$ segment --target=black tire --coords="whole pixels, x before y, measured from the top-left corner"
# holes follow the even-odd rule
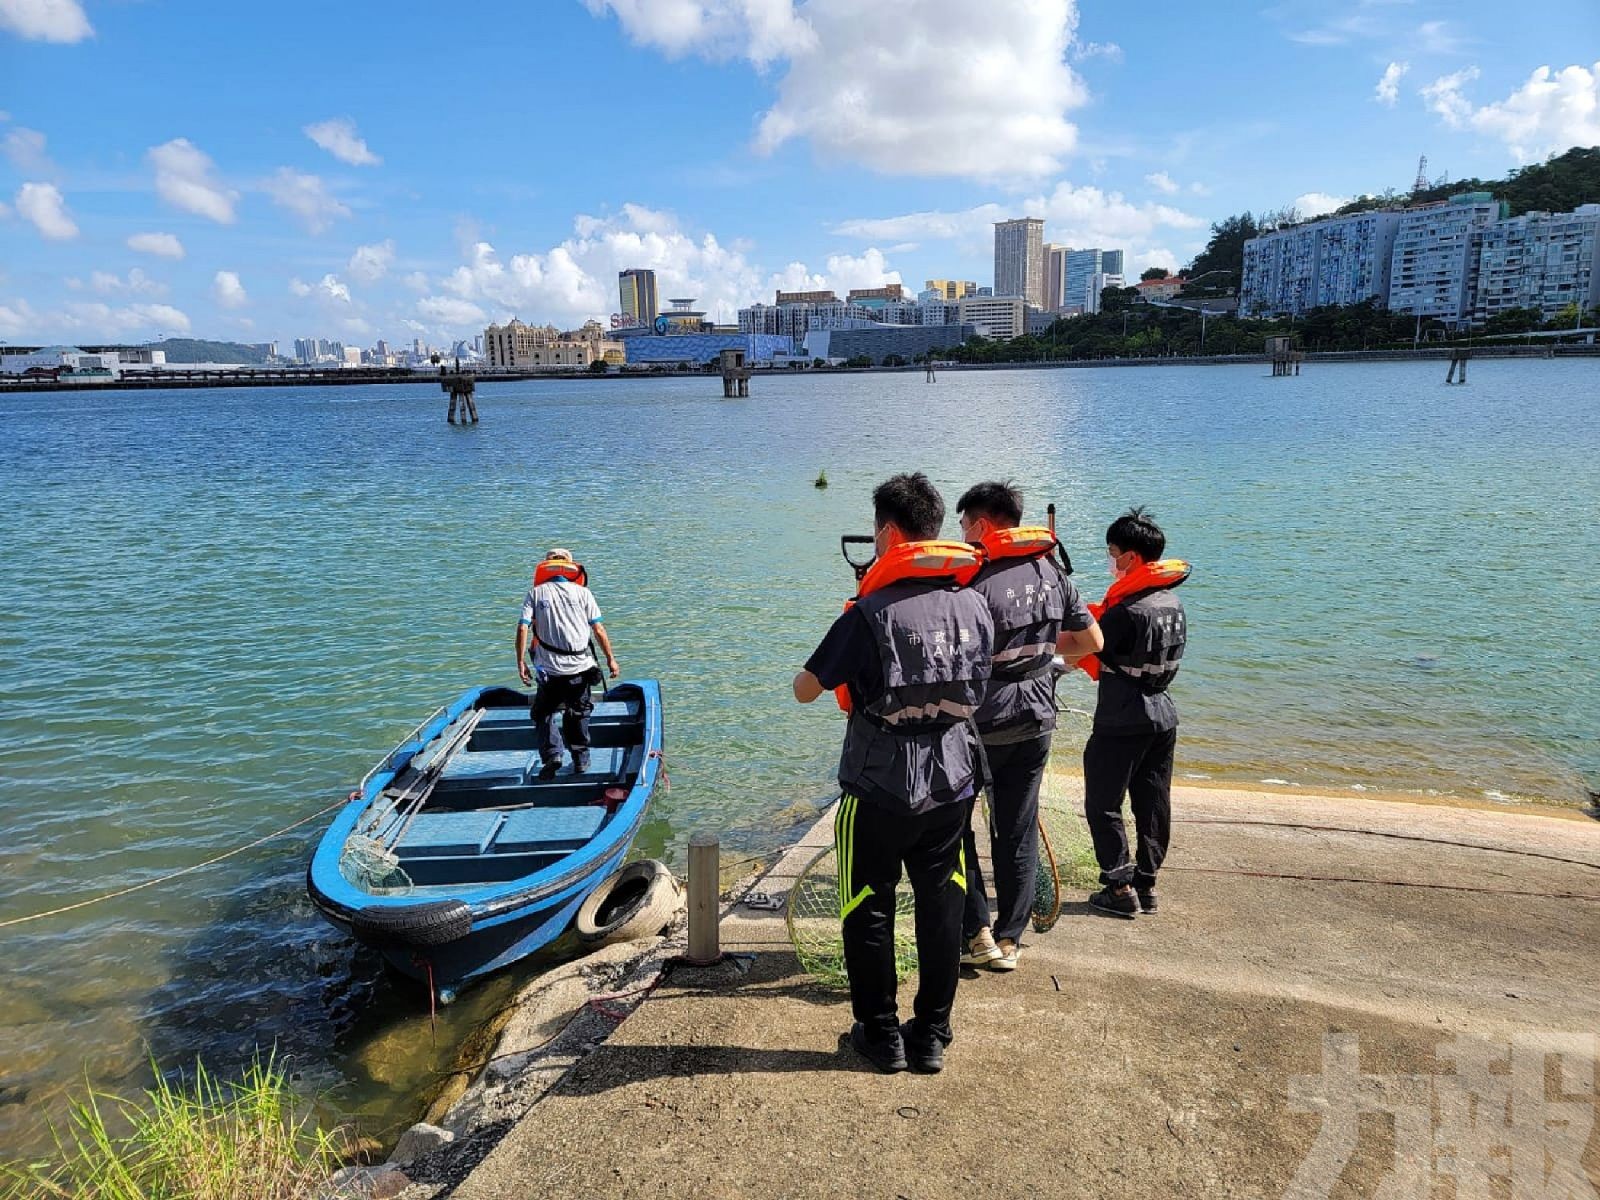
[[[595,947],[658,934],[672,919],[683,902],[676,880],[666,866],[658,860],[640,860],[628,864],[601,883],[584,901],[575,918],[574,929],[581,944]]]
[[[379,948],[390,948],[410,946],[437,946],[458,940],[471,933],[472,917],[470,908],[459,900],[446,900],[406,906],[373,908],[355,914],[351,919],[352,934],[362,943]]]

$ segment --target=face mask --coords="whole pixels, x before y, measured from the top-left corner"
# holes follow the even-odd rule
[[[1118,565],[1120,556],[1111,555],[1108,551],[1107,561],[1108,565],[1108,571],[1113,580],[1120,580],[1127,572]]]

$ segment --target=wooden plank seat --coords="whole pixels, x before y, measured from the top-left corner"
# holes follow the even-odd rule
[[[512,725],[531,725],[530,710],[525,706],[484,708],[478,728]],[[600,701],[595,704],[590,721],[612,721],[637,720],[641,703],[636,700]]]
[[[419,813],[413,818],[394,850],[400,858],[473,856],[484,854],[504,819],[504,814],[493,812],[460,812],[439,814]]]
[[[503,824],[493,840],[492,853],[526,853],[558,846],[575,846],[586,842],[598,832],[607,815],[607,809],[598,805],[526,809],[507,813]]]
[[[459,784],[468,783],[479,786],[488,786],[500,783],[509,784],[521,784],[539,769],[540,757],[537,751],[525,749],[505,750],[462,750],[453,755],[440,772],[440,780]]]

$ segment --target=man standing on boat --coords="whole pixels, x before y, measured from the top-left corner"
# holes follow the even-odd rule
[[[617,678],[620,670],[584,569],[565,548],[551,548],[535,572],[533,585],[524,600],[515,638],[518,673],[525,686],[532,683],[536,674],[539,685],[531,703],[531,715],[536,727],[541,765],[539,779],[552,780],[561,766],[563,741],[572,754],[574,774],[587,773],[590,761],[589,717],[594,704],[589,690],[602,679],[591,646],[591,636],[605,654],[610,677]],[[533,667],[530,672],[528,657],[530,630],[533,641]]]
[[[975,484],[957,501],[963,539],[984,548],[984,562],[971,587],[984,598],[996,628],[991,680],[975,720],[985,750],[989,777],[991,848],[998,911],[991,930],[988,896],[970,823],[966,833],[967,890],[962,964],[1000,971],[1015,970],[1033,899],[1039,849],[1037,804],[1055,727],[1054,656],[1058,653],[1078,657],[1098,651],[1103,645],[1098,625],[1054,555],[1058,543],[1049,527],[1022,527],[1022,496],[1011,483],[994,481]]]
[[[849,1037],[855,1049],[882,1071],[941,1071],[959,973],[962,904],[966,881],[960,841],[972,798],[982,781],[978,748],[971,724],[989,674],[993,628],[986,604],[965,586],[979,566],[976,554],[964,543],[937,540],[944,516],[943,500],[925,475],[896,475],[873,491],[876,559],[862,579],[856,599],[837,620],[792,683],[795,699],[808,705],[830,689],[847,690],[849,714],[838,773],[842,793],[835,819],[843,945],[855,1021]],[[919,982],[911,1022],[898,1023],[893,930],[895,893],[903,867],[914,891]]]
[[[1104,649],[1077,662],[1099,684],[1092,732],[1084,751],[1085,813],[1104,887],[1089,897],[1089,904],[1100,912],[1127,919],[1157,912],[1156,878],[1170,842],[1171,814],[1170,794],[1179,715],[1168,689],[1177,674],[1186,643],[1186,613],[1174,590],[1190,576],[1188,562],[1162,558],[1167,539],[1150,514],[1136,506],[1110,524],[1106,536],[1109,570],[1113,580],[1102,604],[1090,606],[1101,623]],[[1136,824],[1136,851],[1131,855],[1122,809],[1125,794]]]

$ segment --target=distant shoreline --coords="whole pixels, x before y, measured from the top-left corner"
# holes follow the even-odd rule
[[[276,388],[300,386],[440,385],[441,375],[405,371],[365,370],[310,372],[299,378],[293,371],[241,368],[239,373],[214,373],[201,378],[130,378],[113,381],[0,380],[0,394],[99,391],[190,390],[218,388]],[[1175,366],[1270,365],[1266,354],[1239,355],[1143,357],[936,365],[935,372]],[[478,384],[536,381],[613,381],[718,376],[717,370],[613,372],[601,375],[582,370],[532,372],[474,372]],[[1303,352],[1304,364],[1428,360],[1447,360],[1455,346],[1440,346],[1414,349]],[[1472,359],[1503,359],[1600,358],[1600,345],[1471,346]],[[921,373],[927,369],[921,363],[902,366],[756,369],[752,377],[832,376],[871,373]]]

